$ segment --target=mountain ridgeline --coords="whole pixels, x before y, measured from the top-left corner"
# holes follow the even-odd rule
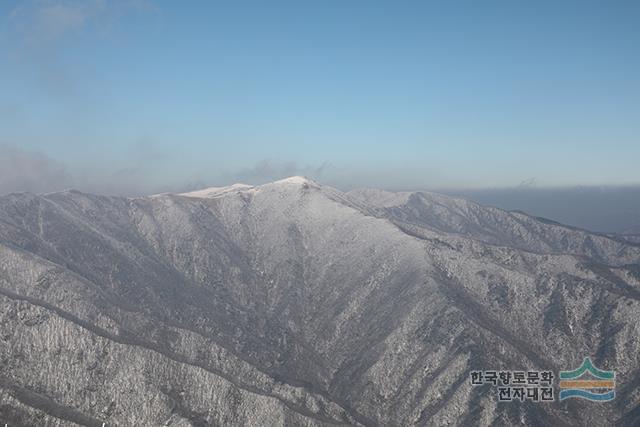
[[[377,190],[342,192],[299,176],[259,186],[237,185],[180,194],[166,194],[137,198],[109,197],[70,191],[41,195],[18,193],[0,197],[0,420],[9,425],[163,426],[322,425],[400,426],[419,425],[640,425],[640,244],[626,238],[592,233],[518,212],[509,212],[433,193],[395,193]],[[616,399],[600,404],[579,399],[550,402],[498,402],[495,387],[470,385],[471,370],[567,370],[577,368],[587,355],[599,368],[616,371]]]

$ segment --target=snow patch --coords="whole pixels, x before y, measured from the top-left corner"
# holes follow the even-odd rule
[[[286,178],[273,182],[273,184],[288,184],[301,185],[305,184],[310,185],[317,185],[315,182],[305,177],[301,176],[293,176]]]
[[[182,196],[196,198],[212,198],[217,197],[231,193],[243,192],[250,192],[254,193],[260,190],[260,188],[274,185],[279,186],[285,185],[308,186],[319,188],[319,185],[310,179],[302,176],[293,176],[288,178],[283,179],[270,183],[255,187],[250,185],[239,183],[223,187],[212,187],[178,194]]]
[[[224,187],[211,187],[199,190],[184,193],[180,193],[181,196],[197,198],[210,198],[215,197],[231,192],[237,192],[249,190],[254,187],[246,184],[238,183],[232,185]]]

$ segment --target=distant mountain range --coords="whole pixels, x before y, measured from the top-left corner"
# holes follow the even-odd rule
[[[472,200],[481,204],[509,210],[518,209],[537,216],[552,218],[557,221],[594,231],[623,234],[640,234],[640,186],[635,185],[607,186],[586,186],[549,188],[530,186],[518,186],[520,187],[467,190],[444,190],[445,194]]]
[[[0,420],[8,425],[169,426],[361,425],[365,426],[456,425],[640,425],[640,242],[634,238],[594,233],[518,212],[510,212],[435,193],[396,193],[370,189],[342,192],[299,176],[259,186],[235,185],[179,194],[166,194],[137,198],[109,197],[71,191],[42,195],[18,193],[0,197]],[[483,370],[558,371],[578,368],[586,356],[601,369],[616,372],[616,399],[603,404],[578,399],[550,402],[498,402],[495,386],[472,386],[469,373]]]

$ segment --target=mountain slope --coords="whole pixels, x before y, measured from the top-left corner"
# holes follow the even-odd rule
[[[73,191],[47,195],[15,194],[0,198],[0,357],[0,418],[28,425],[47,421],[85,425],[347,425],[535,424],[562,425],[602,424],[612,419],[631,426],[637,420],[639,372],[640,250],[633,244],[444,196],[384,193],[373,191],[344,193],[298,176],[257,187],[243,185],[132,199],[98,196]],[[614,369],[622,381],[614,404],[595,405],[577,401],[549,404],[521,403],[497,404],[494,389],[470,387],[469,372],[473,369],[563,369],[576,367],[587,354],[603,369]]]
[[[361,189],[349,192],[348,196],[376,207],[381,211],[381,215],[408,224],[442,232],[455,234],[493,244],[510,246],[534,252],[545,253],[551,252],[576,254],[613,264],[620,264],[637,262],[640,247],[620,237],[594,233],[560,224],[543,218],[534,217],[518,211],[506,211],[496,208],[484,206],[467,200],[427,192],[395,193],[372,189]]]

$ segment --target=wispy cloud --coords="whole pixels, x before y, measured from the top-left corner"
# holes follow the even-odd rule
[[[107,36],[116,29],[123,17],[131,14],[157,11],[156,7],[148,0],[26,0],[19,3],[4,19],[0,18],[0,44],[2,48],[0,54],[34,74],[37,83],[45,93],[56,95],[76,95],[82,91],[76,90],[77,81],[88,78],[68,64],[63,53],[74,48],[74,43],[91,34],[98,34],[102,37]],[[81,72],[85,72],[91,67],[86,67]]]
[[[69,188],[100,194],[131,196],[145,195],[163,192],[183,192],[211,186],[227,185],[237,182],[260,184],[295,175],[302,175],[321,182],[327,182],[334,168],[327,162],[316,165],[300,165],[296,162],[267,159],[258,162],[250,167],[213,176],[205,171],[191,171],[180,174],[167,173],[167,168],[171,169],[171,158],[161,151],[152,139],[139,139],[126,154],[126,160],[122,160],[119,167],[113,167],[87,169],[83,168],[70,169],[63,163],[56,161],[43,152],[24,150],[14,145],[0,144],[0,194],[24,191],[38,193],[58,191]]]
[[[13,28],[15,34],[23,43],[32,47],[38,45],[55,43],[64,37],[80,31],[93,21],[103,21],[118,17],[130,12],[155,11],[155,5],[148,0],[28,0],[21,3],[12,10],[9,16],[9,23]]]
[[[25,150],[8,145],[0,145],[0,194],[18,191],[27,191],[38,193],[60,190],[72,186],[73,181],[65,166],[43,153]]]
[[[301,165],[296,162],[290,161],[281,161],[270,159],[263,159],[252,166],[229,174],[226,180],[230,180],[238,182],[245,182],[251,184],[258,184],[296,175],[301,175],[306,176],[312,179],[322,180],[330,169],[332,169],[332,165],[328,162],[324,162],[318,165]]]
[[[10,21],[22,43],[32,47],[37,45],[54,43],[67,34],[80,30],[93,18],[98,16],[106,10],[107,0],[95,0],[91,1],[29,1],[22,3],[13,10],[10,15]]]
[[[355,177],[327,162],[316,165],[301,165],[295,162],[264,159],[250,167],[213,176],[204,171],[167,176],[167,168],[171,168],[171,158],[162,153],[152,140],[141,138],[127,155],[127,162],[117,169],[96,169],[83,172],[71,169],[42,152],[25,150],[8,144],[0,144],[0,195],[12,192],[27,191],[38,193],[58,191],[68,188],[74,188],[92,193],[129,196],[151,194],[163,192],[183,192],[211,186],[227,185],[236,182],[259,184],[294,175],[303,175],[322,183],[345,189],[353,187]],[[640,186],[543,188],[537,187],[534,182],[525,182],[526,185],[499,189],[452,190],[443,192],[505,209],[515,209],[596,231],[640,233]]]

